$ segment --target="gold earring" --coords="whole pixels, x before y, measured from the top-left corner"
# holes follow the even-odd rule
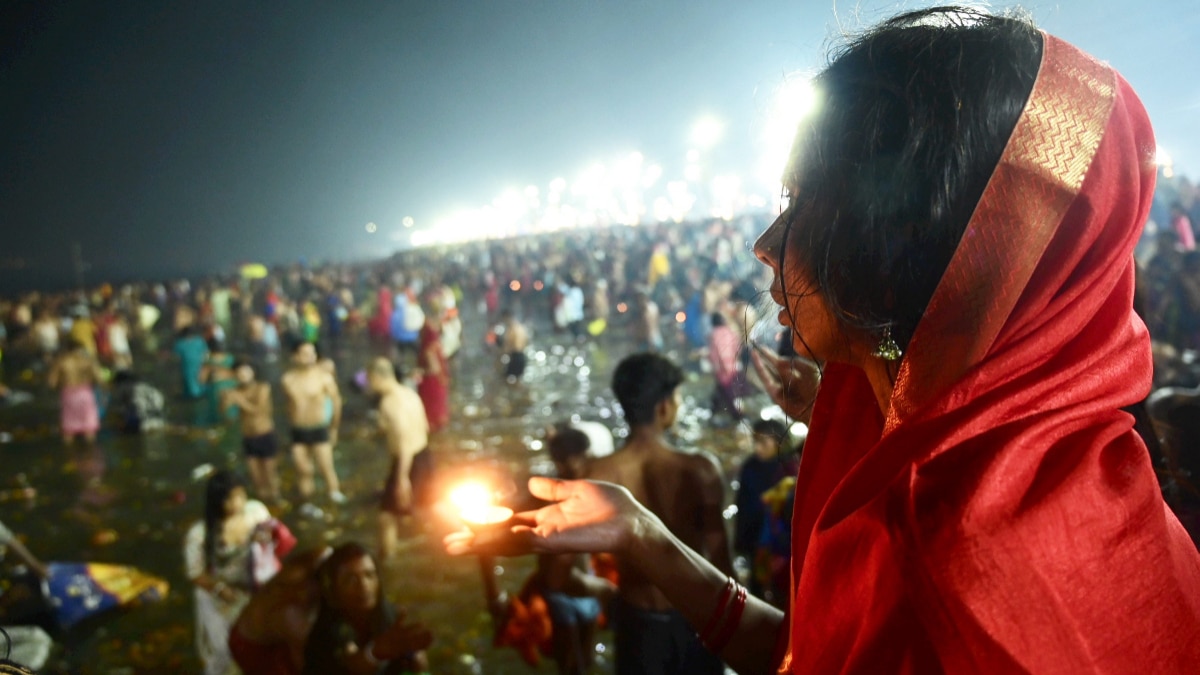
[[[887,361],[894,361],[898,360],[903,356],[903,352],[893,338],[891,332],[891,324],[884,326],[882,336],[876,349],[871,355]]]

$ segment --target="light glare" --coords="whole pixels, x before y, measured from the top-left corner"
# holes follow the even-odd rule
[[[693,127],[691,139],[694,144],[703,149],[708,149],[713,147],[721,140],[724,130],[724,124],[715,118],[711,117],[706,117],[697,121]]]

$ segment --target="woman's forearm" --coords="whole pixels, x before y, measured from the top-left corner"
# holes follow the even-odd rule
[[[41,579],[47,578],[49,574],[47,567],[39,560],[19,541],[14,538],[8,545],[11,550],[15,553],[17,557]]]
[[[679,541],[660,523],[647,523],[633,540],[625,557],[643,575],[658,587],[672,604],[698,632],[706,626],[717,609],[729,577],[700,555]],[[759,599],[748,595],[737,629],[719,655],[727,664],[743,675],[764,674],[772,672],[778,633],[783,627],[783,612]]]

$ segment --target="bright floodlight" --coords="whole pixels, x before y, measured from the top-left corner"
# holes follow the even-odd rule
[[[711,148],[718,143],[723,135],[724,127],[723,123],[716,119],[711,117],[705,117],[696,122],[693,127],[691,139],[694,144],[703,149]]]
[[[375,233],[377,230],[377,225],[373,222],[368,222],[365,227],[366,233]]]
[[[646,168],[642,176],[641,186],[647,189],[651,188],[661,177],[663,173],[663,169],[661,165],[653,164]]]
[[[413,217],[409,216],[405,216],[402,221],[402,223],[405,228],[410,228],[414,226],[415,221]]]
[[[815,109],[819,102],[819,95],[810,78],[803,76],[794,76],[787,79],[777,90],[763,126],[763,140],[765,148],[761,166],[761,179],[768,184],[777,184],[789,157],[791,147],[801,120]]]

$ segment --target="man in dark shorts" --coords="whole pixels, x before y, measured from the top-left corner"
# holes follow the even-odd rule
[[[273,408],[270,383],[256,381],[254,368],[248,362],[240,361],[233,364],[238,386],[223,392],[221,403],[224,411],[236,407],[239,412],[243,445],[252,481],[257,495],[265,501],[271,502],[279,499],[279,480],[277,466],[278,447],[273,418]]]
[[[660,518],[677,537],[728,575],[732,573],[732,561],[722,511],[724,507],[724,480],[718,464],[710,454],[677,450],[667,442],[666,433],[674,424],[682,401],[678,390],[683,381],[683,372],[664,356],[648,352],[629,356],[618,365],[611,384],[630,430],[624,447],[611,455],[592,461],[587,478],[621,484]],[[618,558],[619,586],[614,621],[617,675],[724,674],[724,664],[702,646],[695,632],[655,586]]]
[[[379,521],[380,552],[383,559],[389,558],[396,552],[398,527],[401,519],[410,513],[422,490],[427,489],[431,460],[431,456],[427,448],[429,428],[424,407],[418,394],[399,380],[393,365],[388,359],[380,357],[373,360],[368,370],[368,384],[371,390],[381,396],[379,407],[379,423],[385,437],[386,448],[392,456],[391,467],[381,502]]]
[[[293,347],[293,367],[283,375],[281,383],[288,405],[288,416],[292,426],[292,455],[299,475],[298,486],[302,500],[310,500],[315,490],[315,468],[321,471],[330,500],[336,504],[346,503],[347,498],[340,490],[340,484],[334,466],[332,440],[340,423],[342,402],[335,378],[328,370],[319,364],[315,344],[302,341]],[[312,516],[318,512],[307,502],[301,509]]]
[[[517,319],[511,310],[505,310],[502,314],[504,329],[501,348],[505,378],[510,383],[516,383],[522,379],[527,364],[527,359],[525,351],[529,341],[528,332],[524,325]]]

